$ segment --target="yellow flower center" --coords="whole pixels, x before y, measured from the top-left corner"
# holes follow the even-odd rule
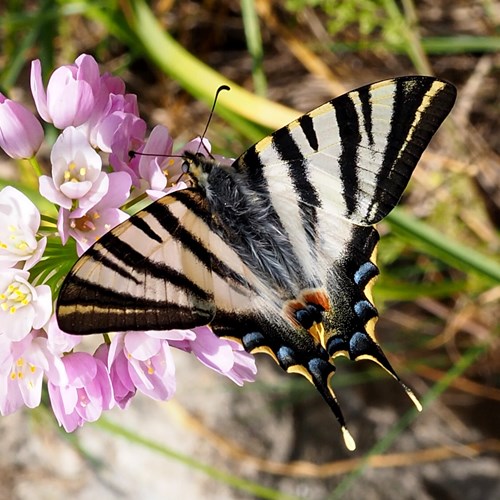
[[[0,294],[0,306],[1,310],[14,314],[19,309],[29,304],[33,298],[30,289],[25,284],[13,282]]]
[[[64,172],[63,177],[65,182],[79,182],[84,181],[87,171],[87,167],[78,167],[74,161],[70,162],[67,168]]]
[[[5,241],[0,240],[0,249],[7,250],[12,253],[19,255],[26,255],[31,253],[28,243],[24,239],[24,233],[17,225],[10,224],[7,228],[8,233],[3,235]]]
[[[146,362],[147,369],[148,375],[151,375],[155,373],[154,367],[153,367],[150,359],[149,358]]]
[[[25,379],[26,370],[29,370],[30,373],[35,373],[37,369],[36,366],[26,362],[23,357],[19,357],[13,365],[10,375],[11,380],[17,380],[15,379],[21,380]],[[29,389],[34,387],[34,386],[30,379],[27,385]]]

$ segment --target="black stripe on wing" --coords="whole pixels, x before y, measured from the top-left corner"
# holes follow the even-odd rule
[[[308,114],[304,114],[297,120],[306,138],[311,149],[318,152],[319,146],[318,139],[314,125],[314,121],[312,117]]]
[[[371,97],[370,86],[366,86],[359,89],[358,94],[359,98],[361,102],[361,110],[363,118],[364,126],[364,131],[368,139],[368,144],[372,147],[374,144],[373,130],[372,109],[371,103],[370,101]]]
[[[372,202],[363,223],[372,224],[377,222],[387,215],[398,202],[408,182],[419,159],[435,133],[452,108],[456,97],[456,89],[451,85],[433,78],[416,76],[412,77],[395,79],[395,93],[389,134],[387,138],[387,144],[382,165],[377,174],[377,186],[372,198]]]
[[[139,284],[140,282],[133,274],[132,270],[130,270],[121,266],[109,258],[105,256],[98,250],[98,246],[94,245],[87,250],[86,255],[94,260],[98,260],[102,265],[112,270],[125,279],[133,281],[135,284]]]
[[[130,223],[140,230],[148,237],[158,243],[162,243],[162,239],[160,235],[158,235],[144,219],[140,217],[133,217],[129,219]]]
[[[259,194],[263,198],[269,200],[270,196],[268,183],[264,171],[265,166],[262,162],[258,151],[255,144],[246,150],[239,158],[234,161],[232,165],[235,170],[245,175],[251,189]]]
[[[123,292],[119,292],[85,280],[73,275],[66,281],[61,289],[57,305],[58,325],[64,332],[76,334],[105,333],[112,331],[182,329],[208,324],[215,314],[215,308],[208,296],[206,300],[201,299],[193,300],[187,305],[156,300],[144,296],[140,297]]]
[[[298,196],[302,223],[306,230],[308,236],[315,235],[317,230],[318,220],[317,208],[321,206],[321,201],[318,193],[316,189],[309,179],[308,163],[292,136],[287,126],[280,129],[272,134],[272,143],[281,160],[288,166],[288,172],[292,182],[294,189]]]
[[[346,205],[346,211],[345,215],[350,216],[356,211],[359,186],[358,171],[358,148],[362,138],[360,128],[357,110],[348,94],[340,97],[332,101],[335,110],[340,139],[341,153],[338,160],[343,188],[342,194]]]
[[[125,269],[129,268],[140,282],[146,281],[148,276],[167,282],[182,290],[186,290],[192,295],[202,300],[207,300],[211,297],[205,291],[179,271],[164,263],[155,261],[146,257],[118,237],[111,233],[110,233],[96,243],[94,250],[94,260],[101,265],[103,264],[99,256],[106,256],[99,248],[103,248],[112,255],[124,265]]]
[[[213,253],[206,245],[209,242],[202,242],[186,229],[175,215],[168,209],[168,205],[164,204],[160,201],[152,204],[144,210],[153,216],[170,235],[196,256],[206,269],[213,271],[223,279],[231,282],[230,285],[242,285],[247,288],[252,289],[250,285],[242,275],[236,272],[228,266]],[[207,211],[199,210],[199,204],[190,203],[192,198],[184,196],[174,196],[178,193],[173,193],[173,197],[182,202],[188,208],[195,211],[196,216],[202,215],[205,220]],[[214,222],[210,220],[211,225]]]

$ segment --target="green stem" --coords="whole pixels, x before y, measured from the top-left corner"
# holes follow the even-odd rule
[[[231,92],[226,93],[219,99],[217,111],[222,116],[229,112],[240,115],[246,119],[270,129],[278,128],[288,123],[299,116],[297,112],[285,106],[271,102],[265,98],[254,95],[223,76],[200,61],[174,40],[159,24],[146,3],[142,0],[136,0],[129,3],[133,13],[128,20],[130,26],[136,36],[143,45],[146,52],[159,68],[176,80],[187,90],[210,105],[212,103],[215,90],[220,86],[229,84]]]
[[[247,44],[248,50],[252,57],[253,63],[252,71],[253,75],[253,79],[256,95],[265,96],[267,91],[267,84],[265,74],[263,68],[263,53],[262,40],[260,31],[259,20],[255,7],[255,0],[241,0],[242,16]]]
[[[39,163],[35,156],[32,157],[28,159],[28,160],[33,169],[38,177],[42,176],[43,174],[42,170]]]
[[[41,220],[51,225],[57,226],[57,219],[46,214],[42,213],[41,216]]]
[[[459,242],[444,236],[442,232],[431,227],[405,212],[402,209],[396,208],[389,214],[388,218],[394,231],[400,235],[410,237],[413,244],[421,244],[433,254],[442,259],[446,262],[466,272],[474,272],[485,276],[497,282],[500,281],[500,264],[478,251],[464,245]]]

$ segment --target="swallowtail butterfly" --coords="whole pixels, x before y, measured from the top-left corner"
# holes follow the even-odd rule
[[[287,372],[302,374],[316,387],[339,421],[348,449],[355,447],[330,384],[336,356],[373,360],[401,382],[378,344],[373,331],[378,316],[370,290],[378,271],[374,256],[379,236],[374,225],[385,217],[398,202],[423,151],[455,102],[456,90],[452,85],[432,77],[408,76],[367,85],[332,100],[306,114],[252,146],[228,167],[204,156],[186,152],[183,161],[193,186],[163,197],[104,235],[78,260],[61,287],[57,305],[57,317],[61,329],[75,335],[113,331],[185,329],[208,324],[218,336],[237,339],[249,353],[266,352]],[[410,389],[402,384],[409,396],[420,406]]]

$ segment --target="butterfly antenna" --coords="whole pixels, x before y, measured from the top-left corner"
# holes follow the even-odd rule
[[[205,150],[209,156],[213,158],[210,152],[206,147],[204,143],[204,139],[212,118],[214,113],[215,108],[220,92],[224,90],[229,91],[230,87],[227,85],[222,85],[218,87],[218,88],[215,94],[211,110],[205,128],[201,137],[200,145],[199,146],[197,152],[198,153],[202,146]]]

